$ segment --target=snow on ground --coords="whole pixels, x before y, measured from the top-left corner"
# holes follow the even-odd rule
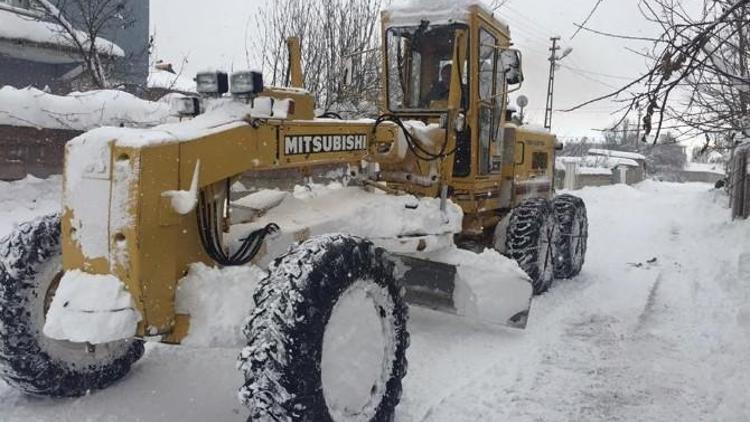
[[[413,307],[409,324],[412,338],[403,398],[397,413],[396,422],[447,421],[696,421],[701,420],[750,421],[750,368],[750,222],[730,222],[723,196],[705,184],[674,184],[646,181],[634,188],[622,184],[577,191],[588,203],[590,222],[589,252],[582,274],[572,280],[559,282],[546,294],[534,300],[527,330],[519,331],[495,327]],[[242,376],[234,369],[238,349],[174,347],[153,344],[128,377],[110,389],[77,399],[58,400],[26,398],[0,382],[0,419],[4,421],[244,421],[247,413],[235,400]],[[5,234],[15,222],[49,211],[49,204],[58,201],[59,182],[26,181],[0,185],[0,228]]]

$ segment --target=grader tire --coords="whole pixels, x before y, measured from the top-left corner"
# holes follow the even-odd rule
[[[50,339],[42,334],[46,308],[54,291],[54,284],[61,274],[60,219],[59,215],[49,215],[21,225],[10,235],[0,241],[0,376],[9,384],[29,394],[56,397],[75,397],[85,395],[92,390],[103,389],[126,375],[135,361],[142,357],[144,350],[142,341],[126,340],[93,346]]]
[[[534,198],[523,201],[512,210],[508,224],[506,238],[506,255],[515,260],[531,279],[534,295],[543,294],[551,285],[554,273],[554,261],[553,246],[558,232],[552,208],[550,202],[543,198]]]
[[[556,197],[553,201],[553,206],[557,222],[560,229],[559,237],[555,243],[555,257],[554,274],[556,279],[566,279],[571,278],[579,274],[584,263],[587,245],[588,229],[588,222],[585,204],[581,198],[567,194]]]
[[[244,328],[249,343],[240,354],[238,366],[244,373],[245,383],[240,390],[240,399],[252,411],[248,421],[390,421],[402,393],[402,381],[407,369],[405,352],[409,342],[406,324],[408,310],[393,276],[394,265],[369,241],[343,235],[325,235],[306,241],[272,263],[267,277],[261,281],[254,294],[255,308]]]

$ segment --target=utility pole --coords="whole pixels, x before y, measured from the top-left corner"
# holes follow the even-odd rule
[[[552,41],[552,47],[550,48],[551,54],[549,58],[550,64],[546,106],[545,113],[544,128],[551,129],[552,119],[553,103],[554,81],[557,58],[557,51],[561,48],[556,44],[560,40],[560,36],[555,36],[549,39]]]
[[[636,152],[639,148],[640,135],[641,121],[641,116],[642,112],[639,106],[638,111],[638,115],[637,126],[636,124],[637,129],[636,136],[634,141],[634,145]]]
[[[557,62],[564,58],[572,52],[572,48],[569,47],[564,50],[561,55],[557,55],[557,51],[561,48],[556,44],[560,40],[560,36],[556,36],[549,38],[552,42],[552,47],[550,48],[551,54],[549,59],[550,63],[550,67],[545,115],[544,127],[551,130],[553,106],[553,96],[555,72],[557,68]]]

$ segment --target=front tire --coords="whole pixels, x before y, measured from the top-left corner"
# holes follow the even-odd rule
[[[515,260],[531,279],[534,295],[539,295],[546,291],[552,283],[554,272],[554,256],[553,247],[558,235],[557,227],[552,208],[549,201],[543,198],[532,198],[524,201],[512,209],[508,224],[506,238],[506,255]]]
[[[269,268],[269,274],[259,285],[254,295],[255,308],[244,330],[249,342],[239,357],[238,367],[244,372],[245,383],[240,390],[240,400],[251,409],[250,421],[263,420],[325,422],[362,421],[391,421],[402,392],[402,379],[406,372],[406,350],[409,340],[406,328],[407,308],[393,274],[394,266],[384,255],[383,251],[368,241],[344,235],[325,235],[306,241],[275,261]]]
[[[48,306],[62,272],[60,241],[60,215],[49,215],[19,226],[11,235],[0,241],[0,376],[9,384],[29,394],[57,397],[73,397],[85,395],[92,390],[103,389],[125,376],[133,363],[142,357],[144,350],[142,342],[135,340],[125,340],[94,346],[50,339],[42,333]]]

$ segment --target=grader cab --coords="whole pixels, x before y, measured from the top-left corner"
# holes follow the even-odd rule
[[[247,297],[247,322],[235,321],[248,339],[238,361],[245,380],[239,396],[250,409],[250,420],[389,420],[401,396],[401,380],[406,374],[407,302],[486,322],[525,328],[532,294],[545,292],[553,278],[570,278],[580,271],[585,253],[587,230],[585,208],[580,199],[564,194],[553,199],[552,173],[556,140],[552,134],[505,123],[507,93],[522,83],[521,53],[511,48],[509,28],[478,4],[459,11],[386,10],[382,17],[384,72],[382,115],[370,121],[315,118],[313,96],[304,90],[298,40],[290,40],[290,87],[264,87],[260,73],[201,73],[196,80],[203,96],[199,114],[195,98],[185,98],[185,114],[198,114],[192,119],[147,130],[102,128],[84,134],[67,144],[62,213],[24,224],[3,242],[0,277],[0,373],[7,382],[31,394],[72,397],[105,387],[126,374],[143,353],[143,340],[181,344],[201,325],[188,308],[177,304],[178,292],[198,262],[216,268],[217,274],[240,265],[264,273]],[[332,167],[345,168],[348,185],[324,189],[310,184],[292,193],[260,189],[280,174],[307,176]],[[222,276],[216,277],[215,290],[223,289]]]

